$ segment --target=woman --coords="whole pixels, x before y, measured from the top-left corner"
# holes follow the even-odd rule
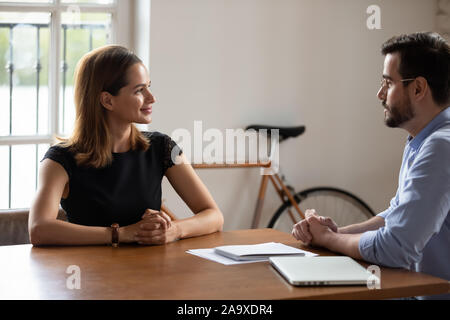
[[[162,244],[185,238],[221,231],[223,224],[223,216],[210,194],[190,165],[186,164],[183,154],[169,136],[156,132],[139,132],[133,123],[147,124],[151,122],[152,106],[155,100],[149,89],[150,83],[148,72],[140,59],[125,48],[118,46],[106,46],[88,53],[80,60],[75,77],[75,95],[76,117],[74,131],[71,137],[48,150],[41,164],[37,194],[30,211],[29,222],[30,241],[34,245],[59,245],[111,244],[115,246],[119,243]],[[161,210],[161,182],[164,175],[195,215],[181,220],[172,220],[170,216]],[[68,222],[57,219],[60,202],[67,214]],[[178,158],[173,159],[172,154]]]

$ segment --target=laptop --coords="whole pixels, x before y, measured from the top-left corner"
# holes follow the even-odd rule
[[[321,256],[317,257],[270,257],[269,260],[272,266],[291,284],[295,286],[315,286],[338,285],[366,285],[371,273],[351,258],[346,256]]]

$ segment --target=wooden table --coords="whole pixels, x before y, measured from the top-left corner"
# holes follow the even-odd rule
[[[310,250],[323,255],[333,255],[327,251],[311,249],[303,246],[288,234],[271,229],[257,229],[215,233],[211,235],[183,240],[163,246],[151,246],[123,245],[118,248],[108,246],[36,247],[29,245],[8,246],[0,247],[0,299],[167,299],[234,300],[249,299],[253,300],[282,299],[379,299],[447,293],[450,287],[448,281],[427,275],[399,269],[381,268],[381,289],[370,290],[365,286],[307,287],[292,287],[266,262],[227,266],[186,253],[187,249],[209,248],[221,245],[238,244],[251,244],[274,241],[300,248]],[[67,280],[74,274],[65,272],[71,264],[80,267],[80,289],[68,289]],[[370,264],[361,263],[365,268]]]

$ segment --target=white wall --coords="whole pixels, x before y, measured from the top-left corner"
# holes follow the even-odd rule
[[[185,128],[193,132],[193,121],[202,119],[204,130],[210,128],[241,128],[253,123],[285,126],[305,124],[308,130],[302,137],[284,142],[280,149],[281,166],[291,183],[299,189],[320,185],[343,187],[363,198],[377,211],[383,210],[395,192],[402,151],[407,134],[399,129],[389,129],[384,126],[382,106],[376,97],[382,71],[383,58],[380,53],[380,45],[392,35],[435,29],[436,1],[425,0],[151,0],[151,14],[150,73],[153,91],[157,99],[150,128],[170,135],[176,128]],[[223,169],[197,171],[225,214],[225,230],[250,227],[260,177],[258,169]],[[381,7],[382,30],[369,31],[366,26],[366,8],[374,3]],[[181,216],[190,215],[189,211],[174,193],[166,180],[163,192],[169,207]],[[270,215],[279,205],[278,197],[270,192],[267,197],[261,225],[266,225]]]

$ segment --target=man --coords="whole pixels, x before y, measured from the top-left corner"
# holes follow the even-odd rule
[[[450,48],[444,39],[435,33],[416,33],[392,38],[382,45],[382,53],[385,57],[382,83],[378,95],[384,109],[384,121],[388,127],[399,127],[410,133],[404,151],[397,192],[388,209],[364,222],[340,228],[329,218],[318,216],[314,210],[305,211],[306,219],[294,225],[292,233],[295,238],[305,243],[324,247],[330,250],[379,265],[406,268],[450,280],[450,127],[449,88]],[[450,299],[450,294],[424,298]]]

